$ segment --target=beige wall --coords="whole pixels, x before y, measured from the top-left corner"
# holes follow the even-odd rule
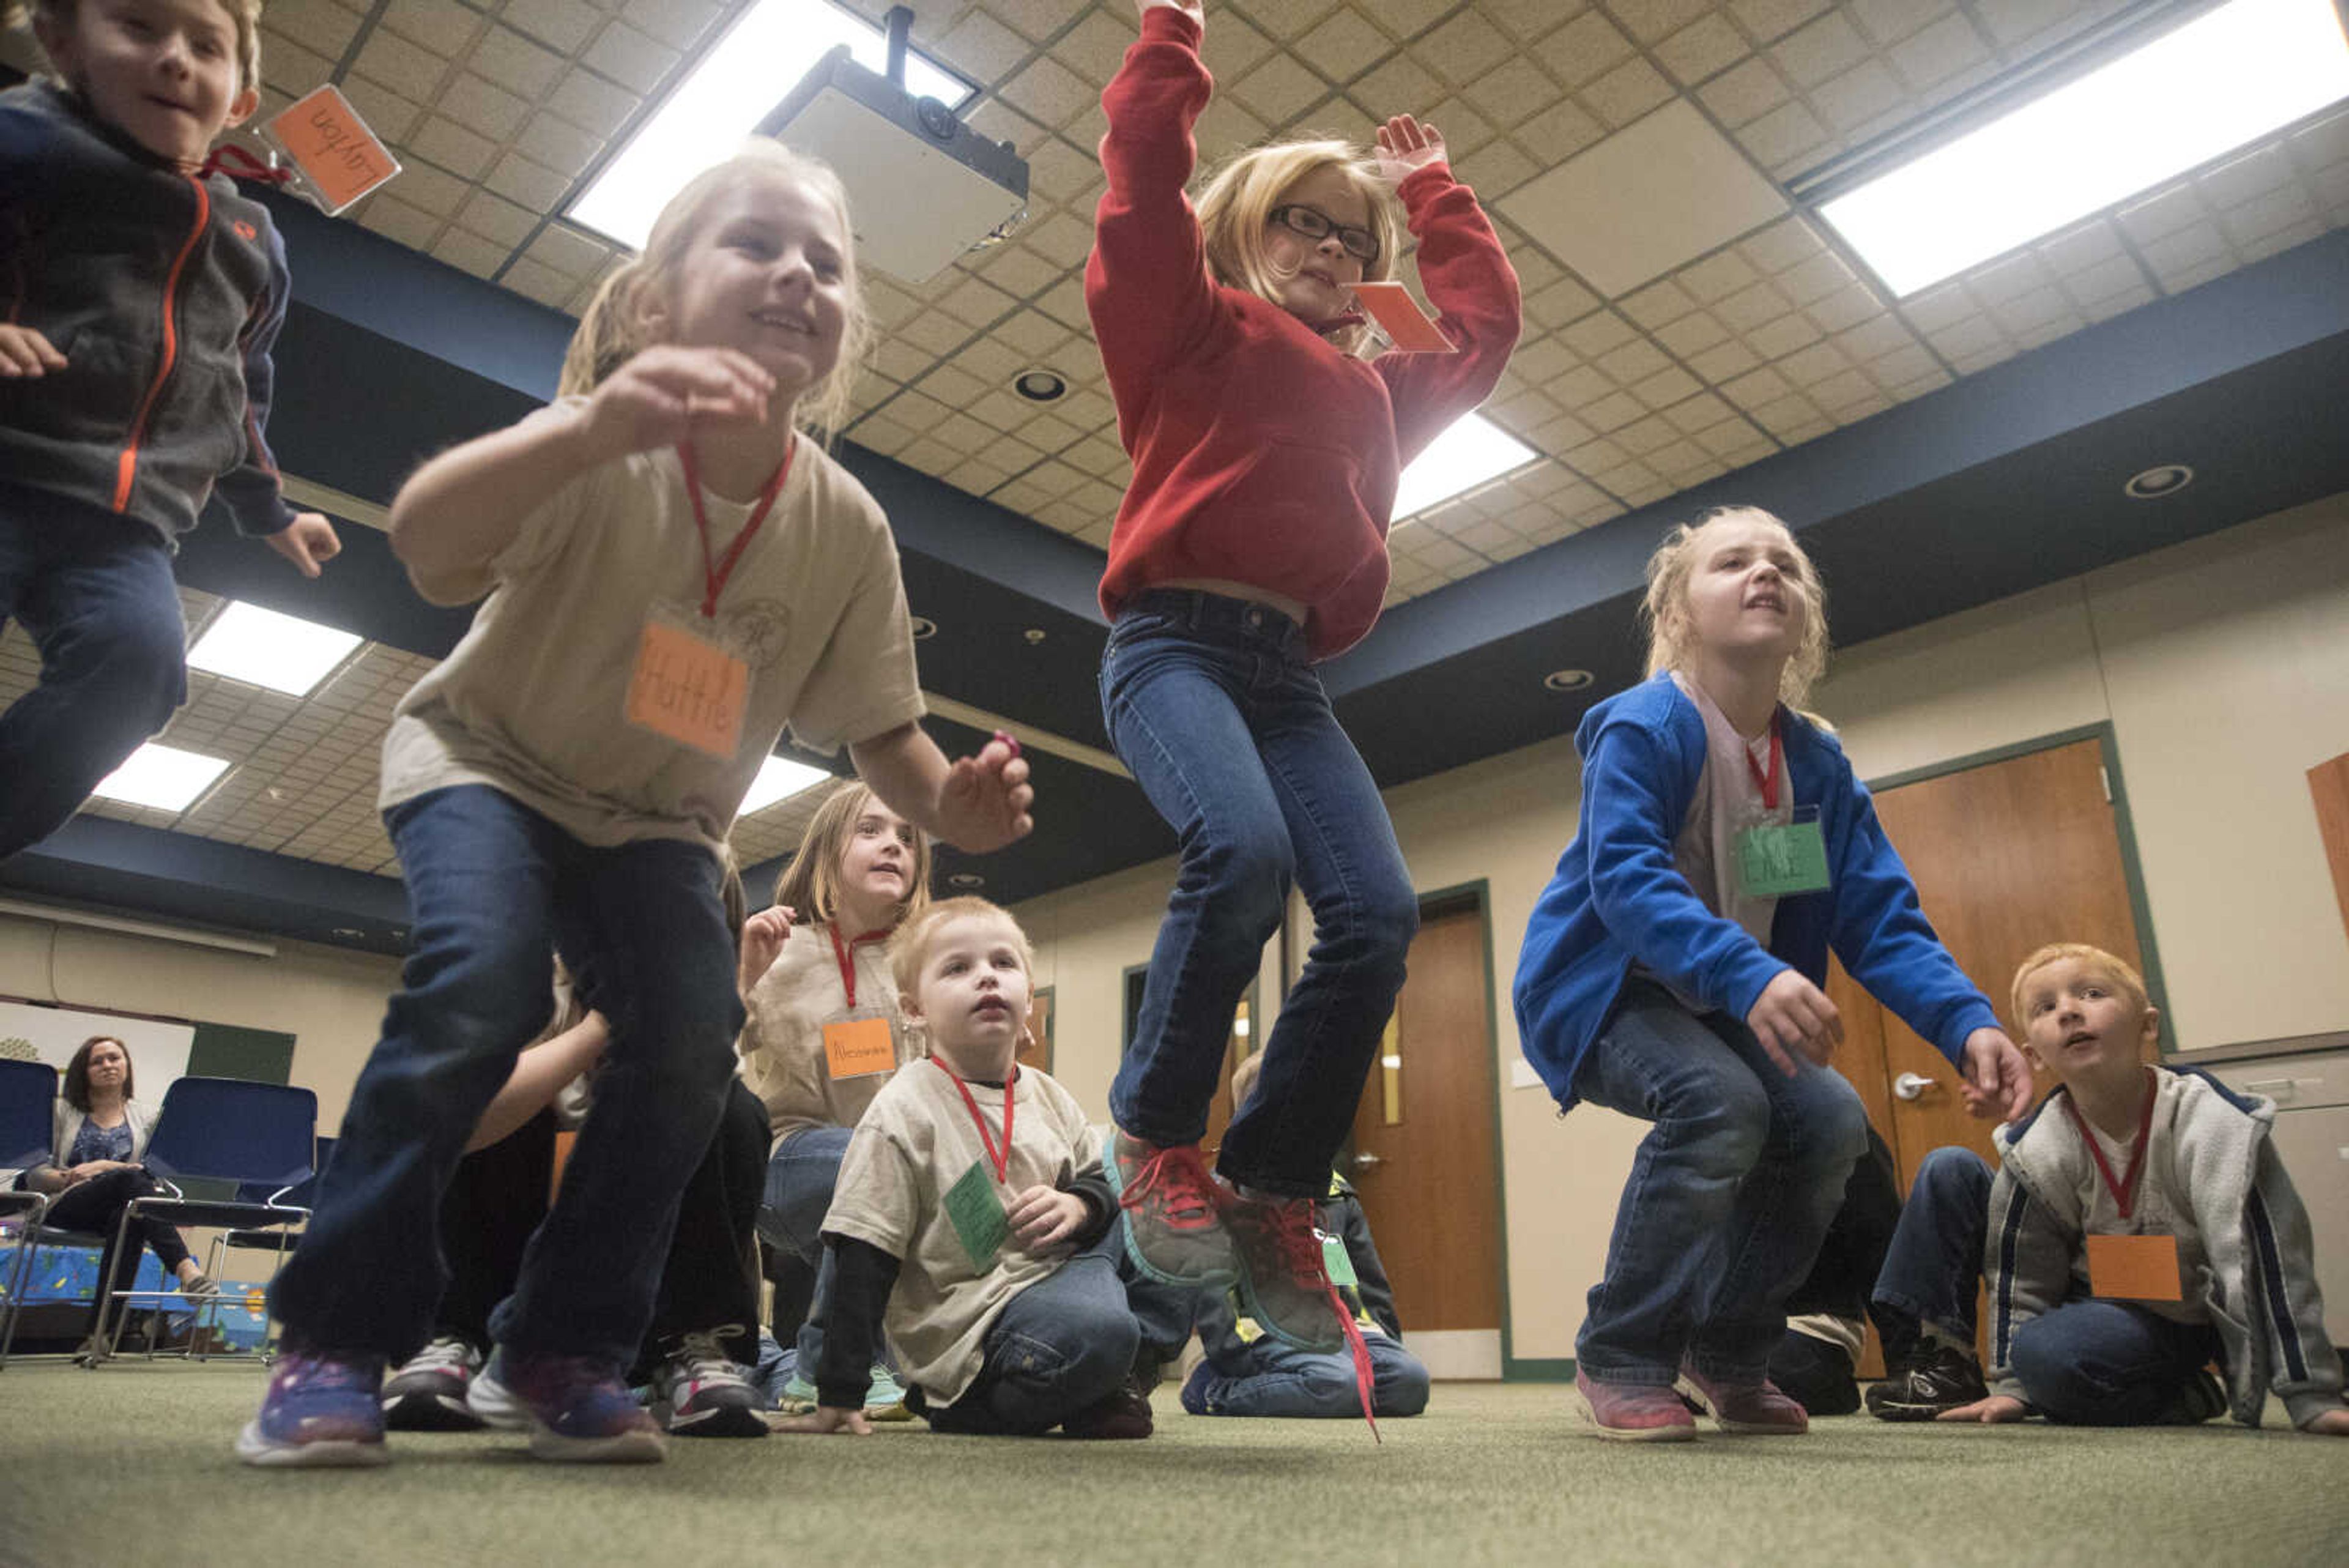
[[[2115,730],[2172,1017],[2182,1049],[2349,1028],[2349,944],[2327,878],[2304,772],[2349,747],[2349,496],[2337,497],[1890,637],[1841,654],[1815,704],[1837,724],[1862,777],[1883,777],[2105,721]],[[1561,1122],[1539,1088],[1517,1085],[1518,1045],[1506,996],[1520,931],[1574,824],[1579,786],[1569,739],[1561,737],[1391,791],[1387,799],[1417,885],[1427,891],[1481,879],[1488,885],[1494,934],[1502,1128],[1512,1355],[1524,1360],[1570,1356],[1584,1293],[1600,1272],[1615,1200],[1641,1127],[1587,1106]],[[1122,971],[1147,960],[1172,870],[1168,860],[1020,906],[1057,1000],[1057,1075],[1100,1116],[1120,1045]]]

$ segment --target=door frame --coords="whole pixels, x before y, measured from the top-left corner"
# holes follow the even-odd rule
[[[2108,719],[1862,781],[1871,794],[2092,739],[2097,741],[2132,918],[2136,926],[2148,999],[2158,1009],[2158,1057],[2166,1063],[2178,1054],[2170,1009],[2167,1001],[2158,948],[2113,722]]]

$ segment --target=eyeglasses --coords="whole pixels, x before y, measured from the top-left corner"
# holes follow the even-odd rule
[[[1378,236],[1370,229],[1341,224],[1312,207],[1298,204],[1285,204],[1272,208],[1268,217],[1306,238],[1318,241],[1335,234],[1345,252],[1367,265],[1376,262],[1381,251]]]

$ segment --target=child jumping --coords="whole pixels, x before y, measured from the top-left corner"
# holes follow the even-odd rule
[[[1883,1418],[2002,1423],[2036,1412],[2059,1424],[2109,1426],[2199,1424],[2227,1409],[2253,1428],[2271,1390],[2300,1431],[2349,1437],[2341,1362],[2326,1334],[2309,1219],[2270,1136],[2275,1107],[2264,1098],[2239,1096],[2203,1073],[2146,1064],[2159,1022],[2137,971],[2115,955],[2081,943],[2042,947],[2017,969],[2011,1002],[2030,1052],[2061,1085],[2029,1117],[2000,1129],[1998,1175],[1968,1149],[1937,1149],[1920,1174],[1877,1290],[1877,1306],[1914,1318],[1939,1355],[1874,1392],[1869,1407]],[[1992,1366],[1986,1389],[1972,1356],[1977,1272],[1989,1282]],[[2205,1368],[2214,1360],[2226,1369],[2225,1390]]]
[[[788,722],[803,744],[849,747],[859,771],[911,820],[973,851],[995,848],[1029,831],[1026,765],[1000,741],[951,767],[923,731],[910,629],[890,531],[875,502],[794,423],[838,424],[863,322],[846,202],[836,177],[773,143],[758,142],[691,181],[661,212],[641,258],[609,279],[574,336],[556,404],[428,462],[394,502],[392,542],[421,594],[446,605],[489,594],[460,647],[401,701],[385,742],[381,799],[411,900],[414,950],[352,1100],[302,1247],[272,1291],[288,1349],[237,1449],[255,1465],[373,1464],[386,1458],[377,1394],[384,1360],[425,1343],[440,1286],[435,1208],[469,1135],[545,1014],[544,976],[557,947],[611,1029],[595,1102],[513,1293],[493,1314],[494,1376],[530,1416],[533,1454],[549,1459],[658,1459],[664,1439],[618,1376],[644,1336],[680,1193],[719,1122],[744,1012],[720,898],[722,846],[741,799]]]
[[[1810,1268],[1866,1144],[1866,1117],[1854,1089],[1826,1064],[1842,1033],[1837,1009],[1822,990],[1830,948],[1862,984],[1967,1073],[1967,1103],[1980,1115],[1996,1098],[2019,1116],[2031,1092],[2029,1067],[1920,913],[1915,889],[1833,734],[1796,711],[1828,646],[1822,590],[1812,563],[1783,523],[1756,508],[1723,508],[1671,534],[1647,565],[1648,680],[1592,708],[1575,737],[1583,760],[1578,828],[1528,923],[1513,993],[1524,1052],[1563,1109],[1585,1099],[1655,1125],[1638,1150],[1578,1344],[1578,1385],[1600,1437],[1633,1439],[1692,1438],[1695,1424],[1673,1388],[1682,1379],[1729,1433],[1803,1433],[1808,1417],[1765,1374],[1785,1326],[1785,1302]]]
[[[212,141],[258,107],[260,0],[9,0],[8,25],[29,23],[56,75],[0,92],[0,622],[20,619],[41,651],[40,683],[0,715],[0,861],[52,833],[185,699],[184,627],[171,558],[216,489],[241,532],[263,538],[310,578],[341,546],[326,517],[287,508],[263,431],[272,390],[271,352],[291,294],[283,246],[265,207],[242,197],[225,176],[206,171]]]
[[[1028,938],[1007,912],[979,898],[958,898],[935,904],[903,925],[889,955],[905,1023],[927,1044],[928,1061],[910,1063],[879,1092],[856,1126],[823,1229],[838,1270],[829,1302],[820,1307],[819,1408],[789,1427],[802,1433],[865,1432],[873,1322],[883,1321],[900,1358],[908,1399],[938,1432],[1036,1436],[1058,1427],[1070,1438],[1147,1438],[1153,1429],[1146,1397],[1131,1380],[1143,1337],[1118,1268],[1118,1211],[1102,1172],[1101,1139],[1072,1096],[1048,1075],[1018,1064],[1032,991]]]
[[[1163,1283],[1239,1287],[1247,1314],[1299,1349],[1333,1349],[1340,1328],[1311,1222],[1403,974],[1417,917],[1414,890],[1373,780],[1335,719],[1314,667],[1370,631],[1389,583],[1385,537],[1402,466],[1494,389],[1520,327],[1516,279],[1473,194],[1450,175],[1440,134],[1402,115],[1380,129],[1375,163],[1345,141],[1278,143],[1240,154],[1207,185],[1195,213],[1184,192],[1196,156],[1190,130],[1210,98],[1198,4],[1141,0],[1141,35],[1104,94],[1103,194],[1085,290],[1134,473],[1113,530],[1100,602],[1113,622],[1100,678],[1106,727],[1118,754],[1183,844],[1177,880],[1154,950],[1134,1038],[1114,1083],[1112,1179],[1125,1206],[1134,1263]],[[1217,1188],[1198,1151],[1236,1005],[1280,920],[1292,879],[1303,888],[1316,923],[1315,945],[1269,1035],[1257,1097],[1231,1125],[1217,1163],[1237,1193]],[[1351,287],[1394,274],[1405,216],[1417,241],[1421,278],[1458,354],[1364,358],[1369,334]]]

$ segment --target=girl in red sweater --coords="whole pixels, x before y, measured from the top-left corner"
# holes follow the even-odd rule
[[[1086,294],[1135,473],[1113,530],[1101,601],[1113,623],[1100,680],[1112,743],[1184,845],[1178,879],[1154,949],[1134,1039],[1111,1094],[1118,1132],[1111,1162],[1138,1268],[1166,1283],[1237,1284],[1247,1314],[1299,1348],[1333,1349],[1340,1333],[1311,1220],[1398,990],[1417,918],[1415,896],[1376,785],[1335,719],[1313,665],[1356,643],[1373,625],[1389,581],[1385,537],[1402,466],[1493,390],[1520,327],[1516,279],[1473,194],[1451,177],[1439,133],[1401,115],[1378,130],[1375,159],[1346,141],[1281,142],[1243,152],[1210,182],[1195,211],[1184,193],[1196,156],[1191,130],[1213,88],[1197,52],[1204,24],[1198,0],[1141,0],[1142,35],[1106,92],[1105,174]],[[1314,947],[1267,1044],[1260,1087],[1222,1143],[1218,1187],[1197,1150],[1236,1006],[1281,917],[1291,879],[1302,886],[1317,923]],[[1365,357],[1371,344],[1352,286],[1392,275],[1405,223],[1417,241],[1421,278],[1458,354]]]

